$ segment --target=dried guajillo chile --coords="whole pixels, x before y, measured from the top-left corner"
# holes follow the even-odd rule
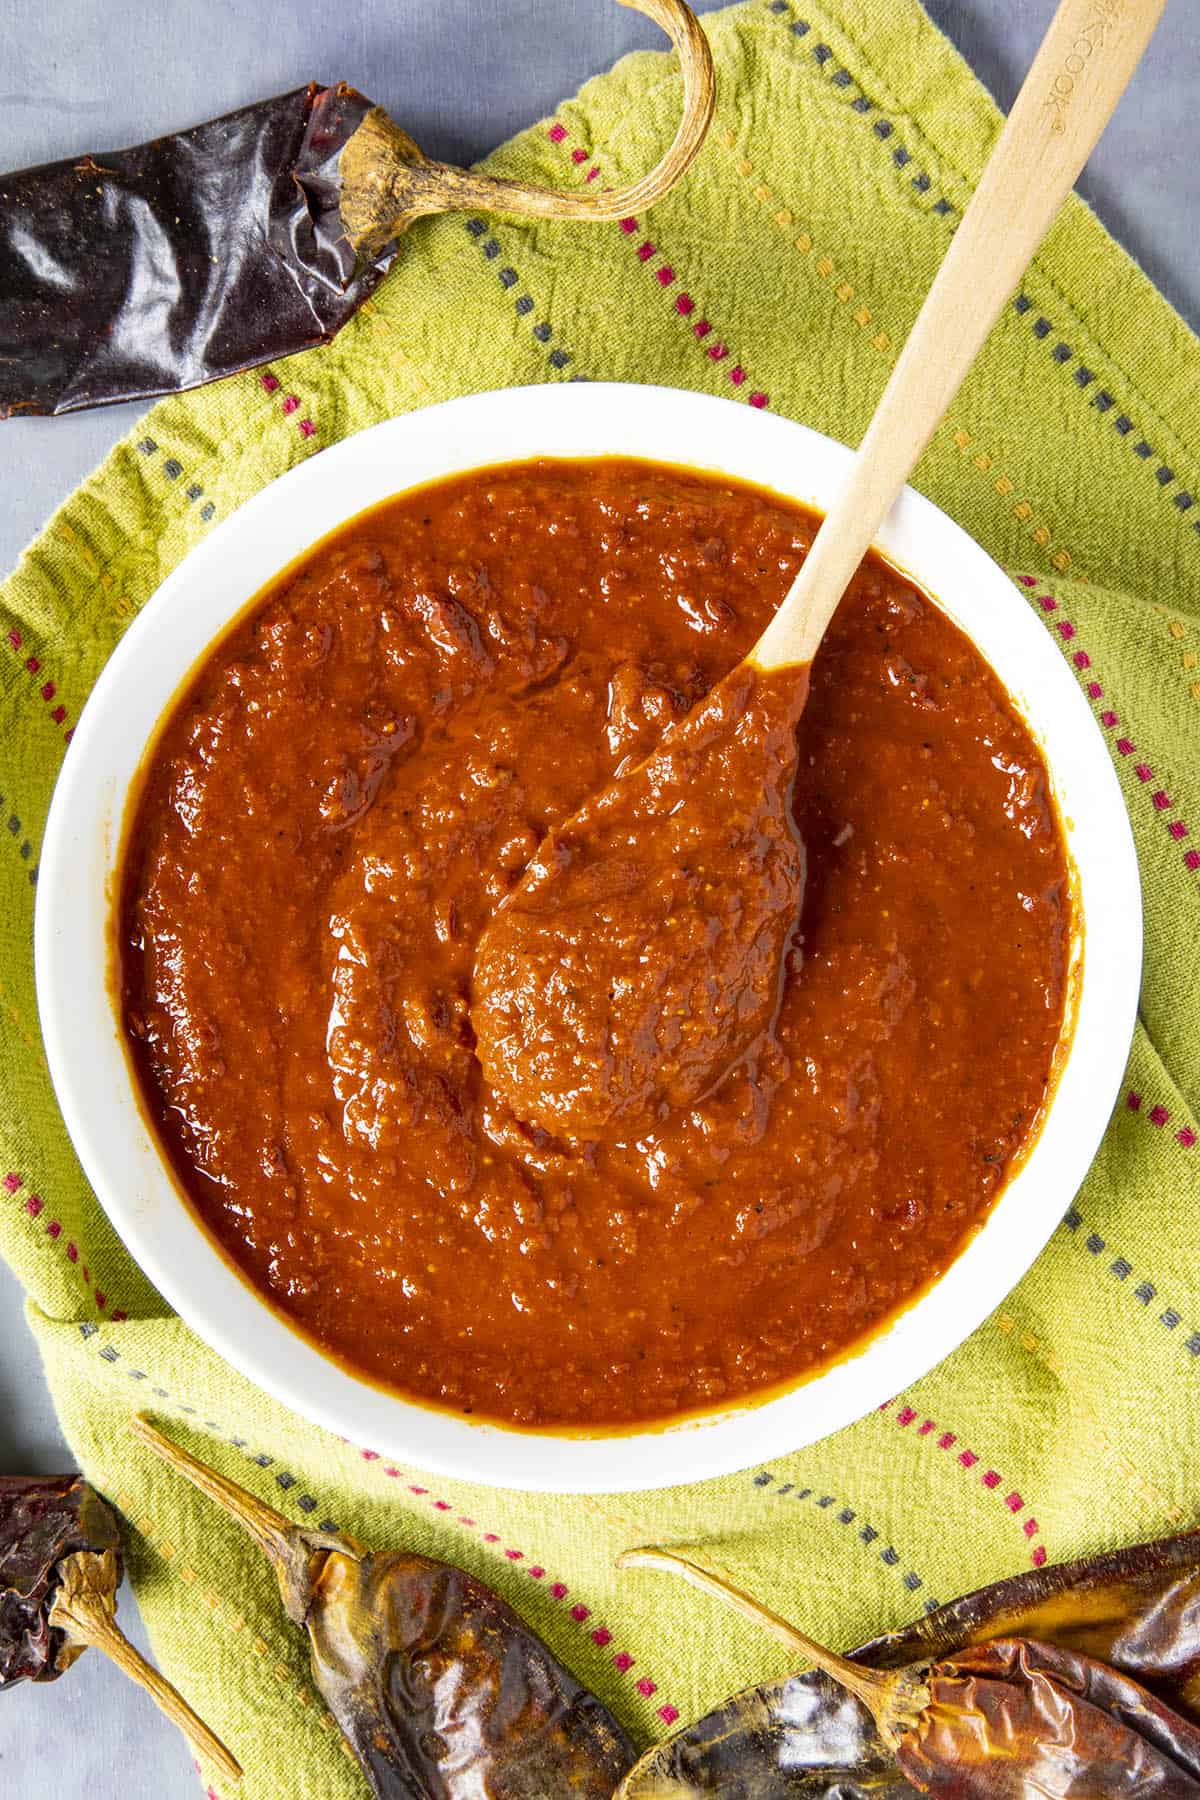
[[[1187,1796],[1200,1793],[1200,1530],[1090,1558],[1036,1570],[990,1585],[836,1659],[751,1598],[679,1555],[659,1550],[627,1552],[623,1565],[667,1568],[722,1599],[820,1667],[739,1693],[644,1756],[618,1788],[618,1800],[685,1800],[694,1795],[736,1794],[746,1800],[896,1800],[919,1793],[962,1796],[1113,1795]]]
[[[121,1541],[117,1520],[105,1501],[78,1474],[55,1477],[0,1477],[0,1691],[26,1679],[39,1682],[56,1680],[90,1645],[104,1652],[149,1695],[228,1782],[240,1779],[240,1766],[166,1680],[138,1654],[116,1624],[116,1592],[121,1580]]]
[[[714,107],[714,76],[706,38],[683,0],[620,0],[658,22],[678,49],[684,85],[682,115],[673,143],[651,173],[621,190],[570,194],[465,171],[428,159],[388,114],[349,85],[311,85],[132,149],[83,155],[0,177],[0,417],[57,413],[179,391],[331,340],[389,271],[406,227],[422,215],[464,209],[580,221],[612,220],[644,210],[679,180],[702,144]]]
[[[132,1424],[138,1437],[243,1525],[274,1565],[287,1615],[308,1632],[313,1678],[379,1800],[611,1800],[614,1787],[633,1760],[632,1745],[605,1707],[568,1672],[507,1604],[484,1584],[456,1566],[404,1551],[373,1552],[347,1535],[303,1529],[200,1462],[139,1417]]]

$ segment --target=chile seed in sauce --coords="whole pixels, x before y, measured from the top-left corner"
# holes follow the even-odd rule
[[[412,1397],[525,1426],[621,1427],[729,1402],[809,1373],[878,1327],[950,1263],[996,1199],[1046,1100],[1064,1020],[1071,919],[1066,851],[1039,748],[986,663],[936,606],[873,553],[865,559],[813,665],[791,808],[807,863],[772,1027],[710,1092],[680,1091],[619,1137],[566,1142],[534,1103],[514,1111],[485,1078],[472,1025],[476,948],[490,920],[556,826],[657,741],[739,661],[785,593],[816,529],[812,514],[771,494],[685,470],[609,459],[486,468],[398,498],[349,523],[271,585],[193,673],[153,747],[127,833],[118,924],[123,1017],[145,1104],[191,1204],[247,1280],[302,1331],[349,1366]]]

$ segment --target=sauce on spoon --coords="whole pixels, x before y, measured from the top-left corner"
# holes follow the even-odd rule
[[[505,1093],[518,1116],[566,1140],[630,1139],[670,1111],[699,1101],[770,1032],[779,1006],[783,961],[799,918],[806,858],[791,812],[797,724],[808,693],[807,667],[762,673],[744,661],[683,719],[670,726],[655,751],[616,778],[548,836],[516,889],[494,914],[477,945],[472,1022],[485,1077]]]

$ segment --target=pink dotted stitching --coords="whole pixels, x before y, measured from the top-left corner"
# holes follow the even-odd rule
[[[39,686],[39,696],[50,710],[50,717],[56,725],[64,725],[67,719],[67,709],[61,704],[53,705],[57,692],[56,684],[51,680],[46,680]],[[15,655],[20,655],[24,642],[21,631],[14,626],[8,629],[5,635],[8,646]],[[37,655],[28,654],[24,659],[24,667],[31,678],[35,678],[43,668]],[[73,727],[64,733],[64,741],[69,743],[73,734]]]
[[[1178,843],[1189,836],[1189,829],[1182,819],[1163,820],[1171,840]],[[1158,788],[1150,797],[1156,813],[1161,817],[1172,808],[1172,802],[1166,792]],[[1118,713],[1107,707],[1097,713],[1101,723],[1109,731],[1115,731],[1119,724]],[[1126,734],[1115,738],[1116,751],[1123,757],[1135,755],[1136,745]],[[1189,849],[1183,853],[1184,866],[1190,873],[1200,871],[1200,851]],[[1046,613],[1056,612],[1062,604],[1057,598],[1047,593],[1036,596],[1038,603]],[[1143,786],[1154,779],[1153,770],[1144,761],[1134,764],[1134,771]],[[1069,620],[1056,621],[1056,628],[1065,641],[1076,637],[1076,628]],[[1103,698],[1105,692],[1099,681],[1091,680],[1086,684],[1087,697],[1094,702]],[[1079,669],[1092,666],[1085,652],[1077,652],[1071,659]],[[1018,581],[1027,588],[1035,587],[1037,582],[1034,576],[1019,576]]]
[[[1170,1112],[1164,1105],[1157,1104],[1143,1115],[1151,1124],[1160,1129],[1164,1128],[1170,1121]],[[1175,1140],[1185,1149],[1195,1148],[1198,1140],[1196,1131],[1190,1126],[1185,1125],[1174,1133]],[[1127,1110],[1140,1115],[1142,1107],[1142,1096],[1137,1090],[1130,1090],[1127,1095],[1126,1104]]]
[[[676,280],[676,272],[670,264],[664,262],[653,271],[656,280],[664,290],[671,288]],[[547,129],[549,141],[562,146],[569,134],[562,122],[555,121]],[[676,312],[686,317],[695,309],[695,300],[687,293],[676,296],[674,304]],[[635,253],[640,261],[647,264],[656,254],[656,246],[648,239],[638,244]],[[769,407],[769,398],[765,392],[754,390],[747,395],[748,404],[759,410]],[[741,387],[747,382],[747,372],[739,363],[727,372],[734,387]],[[638,229],[638,219],[626,217],[617,222],[619,231],[631,237]],[[707,352],[713,362],[722,362],[730,354],[727,346],[720,343]],[[569,152],[572,160],[577,166],[588,160],[588,151],[577,146]],[[698,325],[695,329],[698,339],[707,334],[713,327],[703,320],[703,329]],[[599,166],[592,164],[585,179],[590,182],[599,175]]]
[[[287,417],[291,417],[300,409],[301,401],[295,393],[288,393],[281,402],[281,412]],[[261,378],[260,384],[265,392],[272,395],[279,391],[281,384],[278,377],[268,371]],[[297,420],[298,428],[305,438],[312,438],[316,433],[316,426],[308,416]]]
[[[430,1493],[426,1486],[409,1481],[402,1470],[392,1465],[384,1465],[380,1472],[386,1477],[406,1481],[409,1493],[428,1500],[434,1509],[444,1512],[454,1511],[451,1503]],[[526,1554],[522,1549],[505,1546],[497,1533],[480,1531],[480,1537],[485,1544],[502,1546],[500,1554],[513,1563],[525,1562]],[[572,1622],[583,1629],[592,1616],[591,1609],[583,1602],[576,1602],[567,1609]],[[622,1674],[627,1674],[635,1667],[635,1658],[627,1651],[617,1650],[612,1657],[613,1666]],[[611,1630],[605,1625],[589,1628],[588,1634],[594,1644],[606,1649],[613,1641]],[[649,1699],[658,1691],[656,1683],[649,1677],[640,1676],[633,1685],[643,1698]],[[673,1725],[680,1716],[678,1710],[667,1702],[657,1708],[657,1716],[667,1725]],[[568,1585],[560,1580],[549,1583],[548,1591],[555,1601],[566,1601],[570,1592]],[[533,1580],[543,1580],[547,1572],[542,1564],[526,1562],[525,1571]],[[369,1464],[382,1461],[378,1451],[362,1448],[359,1455]],[[465,1515],[456,1515],[456,1522],[468,1530],[478,1529],[474,1519]],[[19,1178],[7,1176],[0,1183],[6,1187],[13,1180],[20,1186]]]
[[[80,1264],[78,1245],[68,1240],[62,1247],[67,1258],[76,1269],[87,1287],[92,1289],[97,1311],[104,1312],[108,1297],[98,1287],[94,1288],[90,1271],[86,1263]],[[26,1214],[32,1220],[39,1220],[45,1211],[45,1202],[38,1193],[29,1193],[23,1203]],[[7,1195],[16,1197],[25,1185],[22,1175],[9,1171],[0,1180],[0,1186]],[[59,1243],[63,1230],[61,1222],[51,1217],[43,1224],[43,1229],[52,1242]],[[114,1322],[120,1322],[128,1316],[122,1309],[115,1309],[110,1316]]]
[[[981,1485],[991,1493],[1003,1488],[1005,1482],[1000,1472],[988,1466],[979,1477]],[[1001,1495],[1003,1505],[1015,1517],[1025,1512],[1025,1503],[1020,1493],[1014,1489]],[[912,1426],[919,1416],[911,1406],[905,1404],[898,1407],[893,1422],[902,1429]],[[955,1461],[966,1471],[973,1469],[982,1460],[972,1449],[964,1448],[958,1452]],[[957,1434],[944,1430],[936,1440],[936,1449],[949,1452],[958,1442]],[[1037,1520],[1031,1516],[1022,1521],[1022,1531],[1027,1540],[1039,1535]],[[926,1416],[914,1435],[927,1438],[937,1429],[936,1422]],[[1039,1544],[1031,1552],[1031,1562],[1039,1568],[1046,1562],[1046,1549]],[[885,1415],[897,1403],[890,1399],[877,1410]]]
[[[204,1790],[204,1800],[221,1800],[221,1798],[210,1784]],[[200,1763],[193,1758],[193,1765],[199,1778],[203,1781],[203,1773]]]

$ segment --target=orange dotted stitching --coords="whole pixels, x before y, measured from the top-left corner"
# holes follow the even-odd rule
[[[359,307],[359,316],[364,318],[369,329],[376,335],[382,337],[395,337],[400,329],[387,314],[381,311],[378,299],[372,296]],[[405,370],[418,392],[428,393],[428,385],[414,364],[408,353],[402,346],[397,344],[392,349],[390,359],[394,366]]]
[[[1168,635],[1179,648],[1181,670],[1187,681],[1189,698],[1200,702],[1200,654],[1189,646],[1189,626],[1185,621],[1174,615],[1165,607],[1155,604],[1153,611],[1165,621]]]
[[[848,315],[865,332],[873,324],[876,328],[867,340],[891,367],[895,360],[895,341],[891,333],[879,327],[877,317],[864,303]],[[1041,550],[1049,551],[1053,538],[1052,527],[1035,518],[1032,504],[1024,498],[1017,498],[1009,510],[1016,521],[1029,526],[1028,535]],[[753,165],[735,154],[736,136],[732,129],[724,128],[718,135],[718,141],[734,158],[738,174],[751,184],[750,191],[761,205],[772,192],[765,184],[756,181]],[[836,263],[827,253],[821,253],[811,265],[822,280],[832,280],[837,274]],[[1047,557],[1051,565],[1062,574],[1071,569],[1074,559],[1069,551],[1061,546]],[[991,475],[995,458],[976,446],[971,465],[980,473]],[[814,251],[814,241],[808,232],[802,231],[791,239],[792,247],[806,258]],[[999,474],[993,477],[994,489],[1003,500],[1015,493],[1015,484],[1007,475]],[[857,296],[852,284],[844,279],[835,283],[834,295],[844,306]],[[773,222],[782,230],[790,233],[795,222],[792,211],[786,208],[772,213]],[[956,445],[965,452],[975,441],[973,435],[965,430],[948,425]],[[1077,572],[1078,579],[1088,579]]]
[[[43,1072],[48,1075],[49,1071],[41,1046],[25,1028],[22,1015],[10,995],[6,984],[0,978],[0,1002],[5,1008],[17,1032]]]
[[[234,1634],[251,1630],[247,1620],[227,1598],[214,1589],[201,1585],[196,1571],[185,1563],[179,1563],[177,1547],[158,1532],[150,1518],[142,1515],[135,1520],[139,1532],[190,1588],[195,1588],[213,1616],[217,1618]],[[313,1697],[298,1681],[293,1672],[282,1662],[266,1662],[271,1653],[270,1647],[262,1637],[256,1634],[249,1637],[249,1647],[252,1654],[265,1663],[282,1686],[289,1687],[305,1708],[312,1710]],[[118,1490],[116,1496],[117,1505],[127,1517],[134,1518],[135,1501],[126,1491]],[[325,1710],[316,1716],[321,1729],[328,1734],[337,1732],[336,1723]]]
[[[1020,1345],[1024,1351],[1046,1367],[1062,1384],[1066,1390],[1072,1415],[1091,1430],[1094,1444],[1107,1456],[1111,1457],[1119,1472],[1142,1498],[1159,1507],[1167,1522],[1177,1526],[1186,1522],[1186,1512],[1139,1469],[1130,1458],[1117,1450],[1110,1437],[1103,1429],[1091,1400],[1080,1389],[1076,1378],[1057,1353],[1049,1348],[1031,1332],[1019,1329],[1010,1314],[1002,1312],[994,1319],[998,1328]]]
[[[54,525],[55,535],[76,551],[91,574],[97,579],[109,605],[120,620],[126,621],[135,609],[135,603],[129,594],[122,592],[112,593],[117,584],[109,569],[104,568],[92,552],[80,543],[76,531],[63,520]]]
[[[1015,482],[1004,472],[994,473],[995,459],[991,454],[977,448],[973,434],[947,420],[944,427],[950,430],[954,444],[979,474],[991,477],[993,487],[1000,498],[1008,499],[1017,492]],[[1019,498],[1013,501],[1010,510],[1014,518],[1029,525],[1028,535],[1037,546],[1047,551],[1053,540],[1052,528],[1041,521],[1035,520],[1033,506],[1027,499]],[[1072,570],[1074,558],[1067,549],[1060,547],[1047,557],[1050,562],[1061,574]],[[1085,582],[1089,578],[1076,568],[1075,578]]]

